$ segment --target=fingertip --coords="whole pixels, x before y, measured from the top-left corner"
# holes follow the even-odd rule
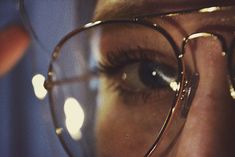
[[[7,73],[20,59],[24,54],[29,45],[30,41],[30,37],[29,35],[22,26],[13,25],[6,28],[7,29],[0,30],[0,76],[1,76]]]

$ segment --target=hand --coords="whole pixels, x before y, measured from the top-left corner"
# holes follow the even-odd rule
[[[14,65],[18,62],[25,52],[28,46],[29,46],[30,40],[29,34],[21,27],[19,26],[10,26],[3,30],[0,30],[0,77],[2,76],[12,69]]]

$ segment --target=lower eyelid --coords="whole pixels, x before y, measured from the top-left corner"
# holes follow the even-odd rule
[[[153,101],[160,101],[164,100],[164,98],[168,96],[171,91],[168,89],[162,89],[158,90],[154,89],[148,89],[137,91],[129,90],[125,87],[117,84],[112,84],[112,86],[110,86],[109,90],[111,90],[111,92],[115,92],[117,96],[118,96],[120,100],[126,104],[136,104],[137,101],[140,104],[150,103]]]

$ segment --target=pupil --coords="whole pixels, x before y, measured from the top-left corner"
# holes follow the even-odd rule
[[[140,79],[145,86],[152,88],[164,88],[168,86],[168,82],[162,78],[159,74],[160,71],[164,76],[166,75],[164,70],[167,70],[167,68],[162,65],[157,64],[159,63],[153,62],[148,62],[150,61],[146,62],[141,62],[139,66],[139,69],[138,74]]]

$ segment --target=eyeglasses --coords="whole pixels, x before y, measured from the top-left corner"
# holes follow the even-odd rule
[[[226,7],[211,7],[164,14],[152,15],[128,19],[119,19],[93,22],[71,32],[60,41],[54,50],[48,72],[48,79],[45,83],[45,87],[49,92],[51,112],[58,137],[69,156],[122,156],[118,153],[124,153],[130,156],[150,156],[156,152],[160,153],[171,144],[180,132],[185,122],[200,76],[197,68],[199,63],[194,56],[198,53],[217,53],[228,61],[228,79],[231,95],[234,96],[234,75],[235,61],[234,57],[235,45],[235,6]]]

